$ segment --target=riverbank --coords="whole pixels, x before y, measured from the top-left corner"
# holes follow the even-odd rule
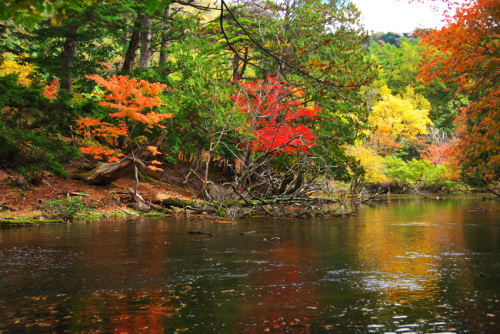
[[[75,218],[82,220],[100,218],[121,218],[140,215],[146,216],[155,216],[175,213],[173,210],[167,209],[161,206],[171,207],[178,212],[195,214],[210,213],[205,210],[196,209],[197,205],[193,201],[193,195],[190,191],[160,180],[149,178],[140,182],[137,191],[146,203],[157,203],[143,213],[135,207],[132,193],[135,186],[135,179],[131,176],[122,178],[106,186],[90,186],[80,180],[64,178],[49,173],[45,174],[39,186],[29,185],[20,188],[16,183],[15,176],[0,170],[0,224],[17,226],[33,224],[58,223],[68,220],[54,215],[48,215],[40,209],[45,205],[50,202],[66,199],[78,199],[84,209]],[[335,187],[341,202],[350,200],[346,197],[348,185],[336,182]],[[383,193],[376,199],[384,201],[395,198],[396,194],[388,195]],[[420,196],[438,197],[442,194],[420,194]],[[399,196],[419,196],[415,194],[399,194]],[[196,211],[185,210],[185,206]]]
[[[61,200],[66,198],[79,199],[84,203],[85,207],[89,208],[94,216],[114,214],[126,215],[117,210],[117,205],[126,205],[130,196],[130,188],[135,187],[135,180],[127,177],[122,178],[107,186],[90,186],[80,181],[64,178],[50,174],[45,174],[42,182],[38,187],[30,184],[23,188],[16,186],[15,175],[10,175],[4,171],[0,171],[0,221],[11,217],[29,219],[43,215],[40,209],[42,205],[50,201]],[[190,192],[176,187],[159,180],[152,180],[139,183],[137,191],[147,202],[153,202],[173,198],[189,200],[191,196]]]

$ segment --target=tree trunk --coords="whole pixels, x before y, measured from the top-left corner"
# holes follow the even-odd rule
[[[211,152],[209,149],[208,154],[208,156],[206,160],[204,175],[204,177],[202,187],[197,196],[197,197],[202,198],[208,181],[208,175],[210,164]]]
[[[248,48],[245,48],[241,69],[241,71],[239,70],[240,64],[240,58],[235,54],[233,57],[233,80],[236,81],[242,78],[246,70],[246,67],[248,59]]]
[[[245,73],[248,60],[248,48],[245,48],[244,59],[242,66],[242,68],[239,74],[239,79],[243,77],[244,73]]]
[[[233,69],[233,81],[237,81],[239,78],[239,70],[238,72],[239,64],[239,58],[237,54],[234,54],[233,57],[233,65],[232,63]]]
[[[86,178],[84,181],[91,185],[105,185],[117,180],[131,172],[136,164],[131,153],[117,163],[116,162],[103,164],[94,170],[91,175]],[[151,157],[152,153],[147,147],[152,146],[159,148],[163,139],[166,135],[166,131],[163,133],[148,144],[144,144],[138,148],[135,149],[133,153],[135,160],[146,160]]]
[[[124,26],[123,28],[122,39],[122,43],[123,47],[126,47],[127,42],[127,38],[128,32],[127,26]]]
[[[141,33],[139,29],[140,23],[137,21],[134,26],[134,31],[133,29],[132,35],[130,39],[128,48],[123,65],[122,70],[126,71],[130,71],[131,70],[136,57],[137,50],[139,46],[140,38]]]
[[[70,36],[67,37],[63,47],[64,49],[64,53],[62,58],[61,71],[62,72],[60,85],[60,89],[64,90],[68,93],[70,93],[72,88],[72,72],[71,68],[73,64],[76,53],[76,48],[77,40],[75,35],[76,35],[80,26],[74,26],[69,29]]]
[[[170,30],[170,24],[164,21],[163,23],[164,29],[161,35],[162,37],[162,41],[160,47],[160,49],[159,64],[163,64],[167,63],[168,59],[168,54],[167,50],[170,43],[167,39],[167,35]],[[170,5],[166,5],[164,11],[164,13],[167,18],[168,19],[170,15]]]
[[[151,30],[151,17],[148,15],[144,15],[141,19],[142,26],[141,29],[142,32],[141,35],[140,61],[139,66],[142,68],[148,68],[148,63],[150,55]]]

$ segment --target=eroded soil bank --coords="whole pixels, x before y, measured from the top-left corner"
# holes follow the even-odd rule
[[[80,181],[60,177],[46,173],[40,186],[29,185],[23,189],[16,185],[14,175],[10,175],[4,171],[0,171],[0,206],[4,209],[0,213],[0,218],[11,217],[26,217],[39,216],[43,213],[40,210],[41,206],[48,201],[59,200],[66,198],[79,198],[95,213],[105,214],[117,210],[116,205],[124,205],[129,202],[130,191],[135,185],[135,180],[127,177],[122,178],[107,186],[90,186]],[[158,180],[146,182],[140,182],[137,191],[146,201],[155,201],[175,197],[188,200],[192,196],[190,192]]]

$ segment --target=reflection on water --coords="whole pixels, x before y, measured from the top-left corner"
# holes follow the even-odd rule
[[[220,224],[209,220],[176,218],[149,220],[127,223],[112,221],[97,221],[85,224],[39,226],[28,229],[0,231],[0,333],[86,332],[151,333],[167,332],[224,333],[319,333],[332,331],[342,333],[500,333],[500,288],[499,203],[460,197],[440,199],[395,199],[355,208],[358,214],[354,218],[298,220],[253,219],[234,224]],[[209,231],[219,236],[189,235],[189,230]],[[263,241],[274,236],[282,237],[282,242]],[[257,231],[256,235],[239,235],[244,231]],[[466,211],[474,208],[482,208],[490,211]]]

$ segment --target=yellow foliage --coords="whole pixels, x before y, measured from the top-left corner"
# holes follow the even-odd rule
[[[372,148],[360,145],[350,146],[347,150],[347,154],[359,160],[360,164],[366,172],[365,176],[365,180],[369,182],[378,183],[383,183],[388,181],[388,179],[385,175],[385,171],[384,162],[383,158]]]
[[[374,105],[372,112],[369,117],[369,121],[371,125],[376,127],[382,136],[387,136],[397,140],[403,137],[411,140],[415,139],[417,135],[427,134],[427,126],[433,124],[428,116],[430,104],[423,96],[415,93],[411,87],[407,87],[403,96],[393,96],[386,85],[380,89],[382,99]]]
[[[381,97],[386,97],[390,96],[392,92],[391,89],[389,89],[387,85],[382,86],[379,90],[379,93]]]
[[[7,55],[4,54],[5,59],[3,63],[0,64],[0,76],[5,76],[5,75],[18,73],[19,77],[18,82],[23,85],[27,86],[30,84],[30,80],[28,79],[28,75],[34,70],[33,66],[29,65],[21,65],[14,60],[7,59]],[[23,57],[22,55],[18,57]]]
[[[401,99],[409,101],[412,105],[414,109],[425,110],[427,110],[427,115],[430,108],[431,110],[431,105],[429,101],[423,96],[415,92],[412,86],[408,86],[405,88],[405,92],[401,95]]]

